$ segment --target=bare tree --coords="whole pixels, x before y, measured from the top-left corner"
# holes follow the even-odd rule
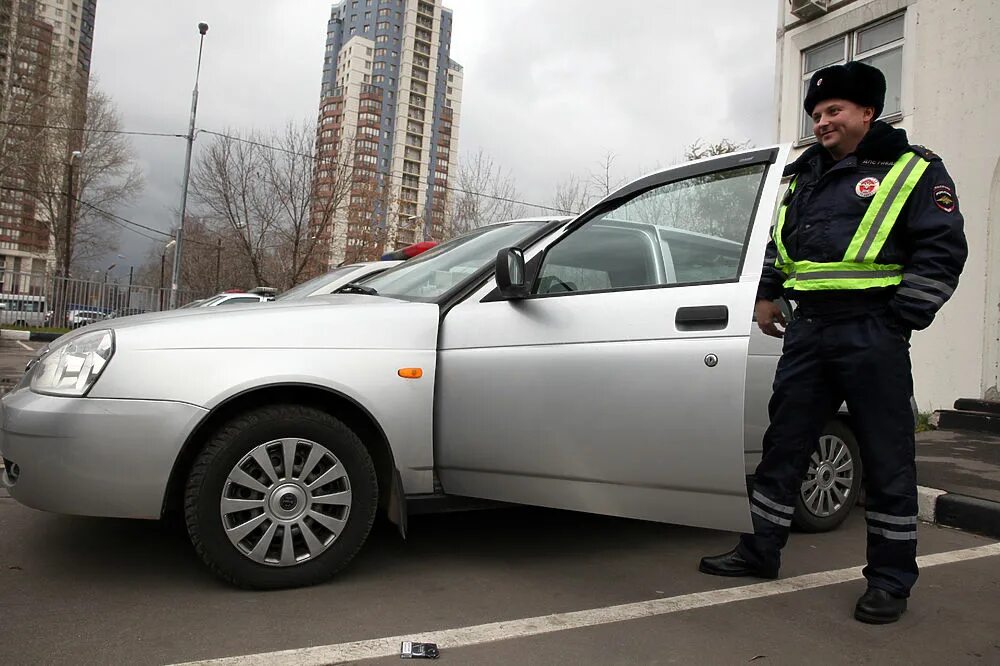
[[[577,214],[582,212],[589,208],[593,199],[592,184],[574,174],[556,183],[555,194],[552,200],[552,206],[568,213]]]
[[[127,136],[120,133],[122,122],[112,99],[92,84],[86,98],[71,96],[50,100],[49,111],[59,111],[62,125],[53,125],[38,129],[33,141],[35,152],[29,162],[22,163],[22,169],[32,172],[34,187],[28,191],[37,206],[36,221],[54,241],[55,264],[61,274],[88,269],[91,261],[117,248],[118,229],[115,225],[113,210],[133,199],[143,188],[143,178]],[[72,154],[79,150],[79,159]]]
[[[122,128],[121,116],[110,97],[98,89],[92,83],[86,100],[85,125],[80,146],[81,158],[75,172],[76,178],[73,227],[71,233],[70,266],[82,269],[109,249],[116,249],[119,230],[114,224],[113,214],[118,207],[127,204],[140,194],[144,187],[144,179],[128,137],[119,133]]]
[[[625,179],[619,176],[613,175],[613,165],[618,156],[615,153],[609,150],[604,155],[598,165],[598,169],[590,173],[590,183],[596,196],[600,198],[604,198],[619,188],[625,183]]]
[[[228,136],[216,136],[200,155],[191,174],[191,189],[195,200],[204,210],[209,218],[217,221],[231,232],[238,246],[248,261],[255,281],[262,285],[270,284],[265,275],[268,246],[277,221],[280,204],[266,185],[265,149],[252,135],[247,141],[230,131]]]
[[[273,232],[274,284],[287,288],[299,283],[321,256],[330,253],[326,240],[331,237],[336,214],[348,192],[350,169],[329,160],[321,160],[314,154],[315,128],[304,122],[299,124],[289,123],[281,134],[273,136],[266,142],[276,147],[262,155],[265,177],[263,184],[277,203],[277,219]]]
[[[360,171],[350,161],[353,154],[350,144],[333,159],[316,154],[313,128],[304,123],[287,125],[281,132],[265,133],[232,131],[214,137],[197,161],[192,173],[191,184],[194,201],[212,229],[243,255],[255,284],[287,288],[324,269],[331,245],[353,229],[346,209],[349,195],[352,199],[363,195],[367,185],[357,182]]]
[[[450,220],[446,226],[445,240],[482,226],[509,219],[514,219],[524,214],[524,206],[517,201],[518,191],[512,174],[498,165],[493,160],[481,147],[475,154],[465,156],[459,167],[457,190],[454,194]]]

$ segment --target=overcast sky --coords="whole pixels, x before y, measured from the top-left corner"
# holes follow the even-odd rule
[[[628,178],[678,161],[684,147],[699,138],[749,140],[758,146],[774,141],[774,73],[778,4],[770,0],[444,0],[455,11],[451,55],[465,67],[459,151],[463,154],[482,149],[512,172],[523,200],[550,204],[556,183],[571,173],[594,171],[608,150],[616,153],[615,172]],[[330,0],[98,0],[92,73],[97,85],[115,100],[127,130],[186,133],[197,54],[199,20],[209,23],[202,66],[197,126],[211,130],[280,128],[287,122],[316,119]],[[185,143],[182,139],[133,137],[133,145],[147,182],[145,193],[130,207],[117,211],[131,220],[168,231],[177,223]],[[140,265],[153,242],[123,230],[120,266]]]

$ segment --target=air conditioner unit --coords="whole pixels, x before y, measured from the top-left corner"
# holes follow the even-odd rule
[[[807,21],[815,19],[828,12],[830,0],[789,0],[791,5],[791,13],[799,19]]]

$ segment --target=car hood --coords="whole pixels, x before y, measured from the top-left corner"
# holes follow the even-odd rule
[[[333,294],[296,301],[199,308],[147,314],[97,322],[59,338],[60,343],[90,331],[109,329],[114,330],[118,349],[152,350],[156,349],[287,348],[362,348],[367,349],[390,348],[398,349],[425,348],[427,340],[435,337],[422,329],[437,326],[438,308],[437,304],[411,302],[378,296],[354,294]]]

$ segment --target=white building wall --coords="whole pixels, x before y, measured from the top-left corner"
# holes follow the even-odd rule
[[[911,344],[916,398],[921,411],[951,407],[956,397],[996,397],[1000,362],[1000,144],[1000,92],[993,81],[1000,71],[1000,3],[995,0],[858,0],[822,17],[798,26],[786,0],[779,0],[783,28],[779,30],[777,57],[778,138],[782,142],[796,142],[802,113],[801,51],[899,11],[905,11],[902,94],[903,119],[894,125],[906,129],[912,143],[924,145],[941,155],[956,184],[969,245],[969,258],[959,287],[929,329],[915,333]]]

